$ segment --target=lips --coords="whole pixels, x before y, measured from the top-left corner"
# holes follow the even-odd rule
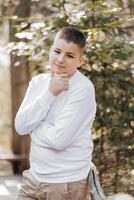
[[[59,69],[62,69],[66,67],[63,66],[55,64],[55,67]]]

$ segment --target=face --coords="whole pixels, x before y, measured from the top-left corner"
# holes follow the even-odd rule
[[[61,38],[57,37],[59,38],[56,38],[52,47],[50,51],[49,58],[49,62],[51,69],[55,75],[56,74],[66,73],[70,76],[72,76],[75,72],[77,68],[81,66],[84,62],[82,54],[82,51],[80,47],[76,44],[72,42],[69,42],[69,43],[65,40]]]

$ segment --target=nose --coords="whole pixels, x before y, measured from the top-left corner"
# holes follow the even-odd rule
[[[62,55],[59,55],[57,61],[59,62],[57,63],[63,64],[64,62],[64,55],[60,54]]]

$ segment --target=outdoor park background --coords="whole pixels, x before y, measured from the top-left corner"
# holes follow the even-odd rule
[[[70,25],[81,29],[84,33],[87,39],[87,47],[85,53],[86,64],[81,67],[81,72],[91,79],[95,87],[96,92],[97,112],[92,132],[94,143],[93,161],[96,165],[99,171],[99,176],[103,187],[106,194],[121,192],[125,192],[134,196],[134,0],[79,0],[75,1],[55,0],[6,0],[4,1],[0,0],[0,176],[9,175],[15,172],[21,174],[22,170],[28,167],[28,158],[30,139],[27,137],[22,137],[16,134],[14,127],[14,118],[26,90],[28,83],[32,76],[49,70],[48,63],[48,53],[54,34],[61,27]]]

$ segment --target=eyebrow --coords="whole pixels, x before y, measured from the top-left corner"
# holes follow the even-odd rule
[[[66,52],[67,54],[75,56],[75,54],[71,52]],[[54,49],[62,51],[61,50],[61,49],[55,47]]]
[[[75,54],[70,52],[65,52],[68,54],[75,56]]]

